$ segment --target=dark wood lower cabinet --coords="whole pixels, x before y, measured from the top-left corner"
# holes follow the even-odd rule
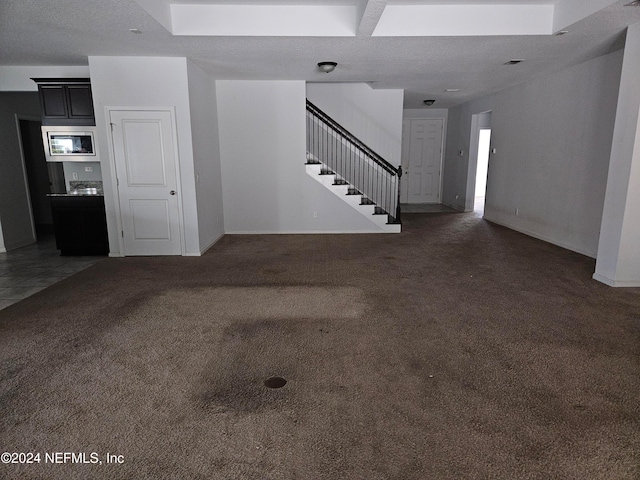
[[[50,196],[51,202],[56,244],[62,256],[79,255],[108,255],[108,239],[104,201],[103,196]]]

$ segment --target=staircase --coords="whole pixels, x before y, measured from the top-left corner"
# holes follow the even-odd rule
[[[394,167],[323,112],[307,100],[307,147],[306,170],[309,175],[354,209],[374,223],[384,232],[397,233],[401,231],[401,216],[399,200],[399,181],[402,174],[401,167]]]

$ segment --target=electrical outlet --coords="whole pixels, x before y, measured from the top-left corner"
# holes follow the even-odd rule
[[[91,166],[85,166],[84,169],[85,172],[93,172],[93,167]]]
[[[319,212],[315,211],[313,213],[313,218],[316,219],[318,218],[318,213]]]
[[[72,175],[73,180],[78,180],[78,176],[77,172],[73,172]]]
[[[519,210],[517,207],[515,210],[515,215],[518,216],[519,214]]]

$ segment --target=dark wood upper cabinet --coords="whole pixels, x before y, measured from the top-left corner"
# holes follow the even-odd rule
[[[33,78],[38,85],[42,114],[42,125],[95,125],[95,121],[90,81],[85,78],[67,79]]]
[[[69,118],[89,118],[94,120],[94,112],[90,84],[85,85],[67,85],[67,92],[69,103]]]
[[[43,118],[60,118],[64,119],[68,118],[67,103],[65,96],[64,87],[60,85],[38,85]]]

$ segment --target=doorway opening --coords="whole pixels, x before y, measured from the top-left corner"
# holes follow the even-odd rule
[[[478,139],[478,149],[476,167],[476,177],[474,201],[474,211],[481,215],[484,213],[489,159],[490,150],[491,128],[483,128],[479,130]]]
[[[490,194],[489,161],[491,149],[491,136],[492,132],[491,121],[492,112],[488,111],[472,115],[471,124],[471,129],[469,143],[469,157],[465,207],[466,212],[474,212],[480,216],[484,216],[486,200],[490,198]]]
[[[58,193],[50,180],[52,171],[62,170],[62,164],[49,164],[45,161],[43,145],[41,137],[41,124],[39,120],[24,118],[18,118],[18,130],[22,156],[23,166],[31,213],[32,230],[35,242],[45,240],[50,242],[53,237],[53,224],[51,208],[47,195],[51,193]]]

